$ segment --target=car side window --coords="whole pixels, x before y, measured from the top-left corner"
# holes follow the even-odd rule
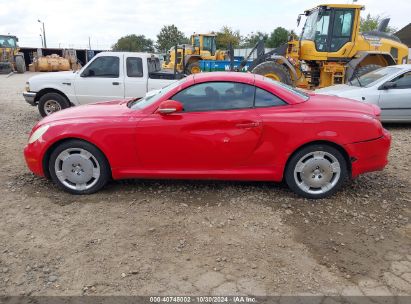
[[[241,83],[229,82],[206,82],[189,87],[173,96],[172,99],[182,103],[185,112],[210,111],[239,109],[252,108],[254,99],[255,88],[254,86]]]
[[[270,107],[286,105],[287,103],[283,101],[283,100],[271,93],[259,88],[256,88],[255,99],[255,107]]]
[[[142,59],[138,57],[128,57],[126,60],[126,64],[127,76],[130,77],[143,77],[143,70]]]
[[[90,77],[111,78],[119,78],[119,58],[116,56],[104,56],[96,58],[82,73],[81,77]]]
[[[396,87],[393,89],[407,89],[411,88],[411,71],[410,71],[401,75],[392,81],[396,84]]]

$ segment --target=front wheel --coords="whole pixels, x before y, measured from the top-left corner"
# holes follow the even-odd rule
[[[63,143],[56,148],[51,154],[49,162],[49,171],[52,179],[59,187],[68,192],[74,194],[90,194],[95,192],[102,188],[108,181],[111,175],[109,165],[103,153],[98,148],[87,142],[79,140],[72,140]]]
[[[285,177],[286,182],[292,191],[301,196],[312,199],[318,199],[327,197],[332,195],[342,186],[348,175],[347,164],[345,159],[341,152],[331,146],[323,145],[310,145],[300,150],[292,156],[286,168]]]
[[[192,63],[187,66],[186,73],[189,75],[194,74],[201,73],[201,70],[199,62],[197,61]]]
[[[47,93],[42,96],[39,100],[38,107],[40,114],[43,117],[50,115],[53,113],[69,107],[70,105],[68,101],[65,97],[58,93],[50,92],[52,93]]]

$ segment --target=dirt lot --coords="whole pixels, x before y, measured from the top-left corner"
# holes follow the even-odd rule
[[[313,201],[298,198],[283,185],[264,183],[170,181],[134,181],[114,182],[98,194],[87,196],[73,196],[60,191],[49,181],[34,176],[26,169],[22,153],[29,131],[40,118],[37,109],[26,104],[20,94],[26,80],[32,73],[8,78],[0,74],[0,172],[1,219],[0,224],[0,295],[80,295],[85,294],[108,295],[232,295],[236,294],[263,295],[292,295],[315,294],[338,295],[411,295],[411,188],[410,180],[411,146],[411,125],[386,125],[394,137],[389,166],[384,171],[365,175],[346,184],[343,190],[329,200]]]

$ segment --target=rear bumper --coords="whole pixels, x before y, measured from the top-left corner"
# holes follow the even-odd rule
[[[37,105],[36,104],[35,100],[36,96],[37,93],[33,92],[23,92],[23,96],[26,102],[33,106]]]
[[[389,132],[384,129],[383,134],[380,138],[368,141],[350,144],[346,145],[346,150],[348,151],[352,161],[352,170],[351,174],[353,178],[354,178],[363,173],[382,170],[388,163],[388,156],[391,143],[391,136]]]

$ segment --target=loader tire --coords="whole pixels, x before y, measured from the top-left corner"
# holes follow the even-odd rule
[[[288,85],[292,85],[292,81],[291,76],[288,69],[285,66],[273,61],[266,61],[256,66],[252,71],[252,73],[261,75],[274,80],[284,83]]]
[[[16,69],[18,73],[22,73],[26,72],[26,67],[24,57],[20,55],[19,55],[15,57],[16,67]]]
[[[188,75],[192,74],[201,73],[201,70],[200,65],[198,61],[191,63],[187,66],[186,70],[186,74]]]
[[[354,74],[351,78],[350,80],[354,79],[357,77],[358,77],[362,76],[366,74],[382,67],[382,66],[375,64],[369,64],[364,66],[358,67],[357,67]]]

